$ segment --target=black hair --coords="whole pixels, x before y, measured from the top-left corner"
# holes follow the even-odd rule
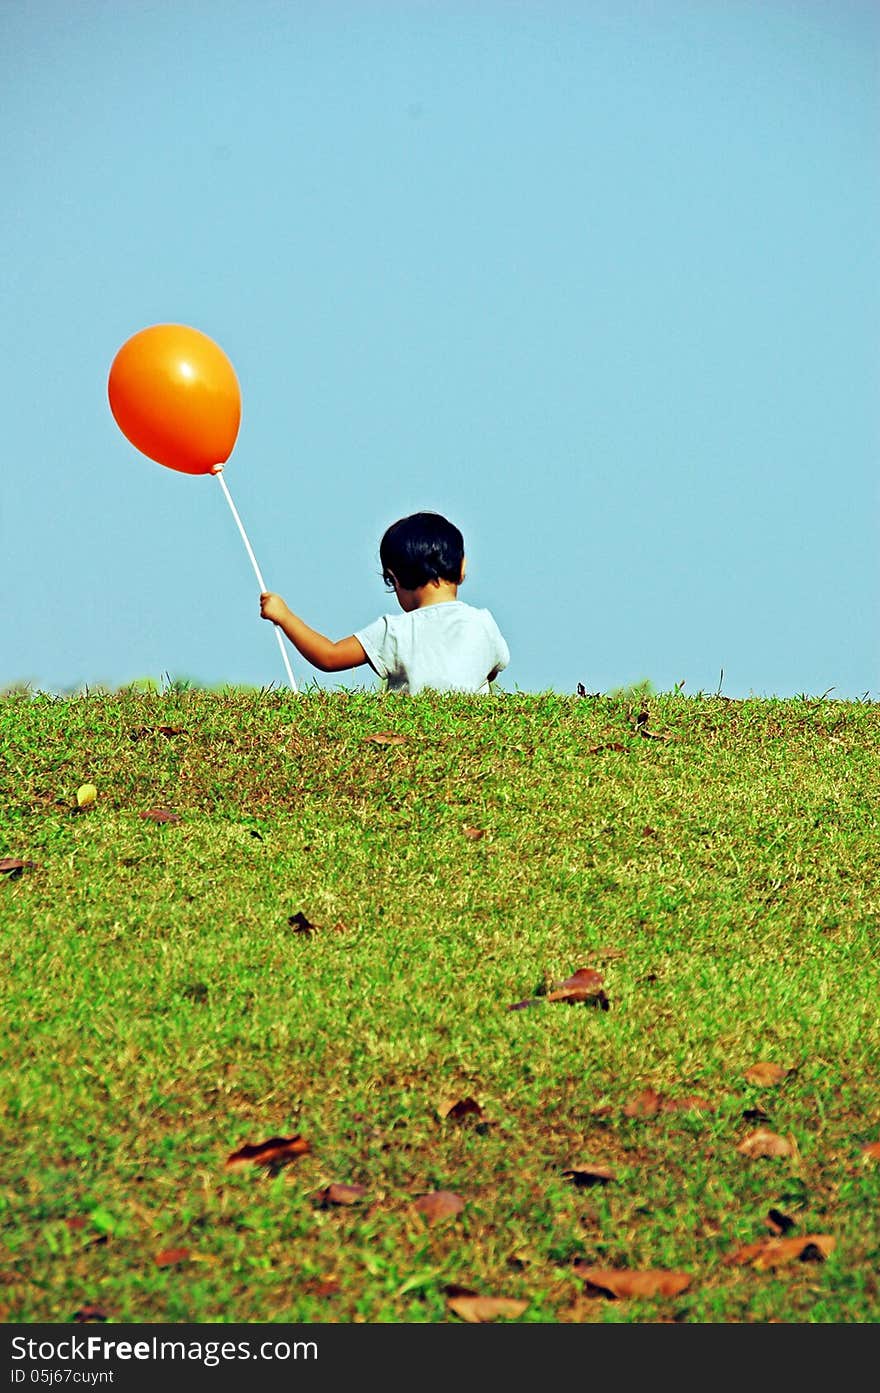
[[[461,570],[464,557],[464,541],[461,531],[442,516],[432,512],[420,512],[401,519],[389,526],[380,542],[380,556],[383,580],[389,588],[393,588],[392,572],[403,589],[414,590],[434,579],[443,579],[457,584],[461,578]]]

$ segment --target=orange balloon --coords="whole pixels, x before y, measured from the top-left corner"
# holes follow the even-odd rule
[[[160,324],[141,330],[125,342],[113,360],[107,385],[111,412],[124,435],[138,450],[162,465],[189,474],[206,474],[226,462],[236,442],[241,416],[240,388],[231,362],[213,340],[196,329],[182,325]]]

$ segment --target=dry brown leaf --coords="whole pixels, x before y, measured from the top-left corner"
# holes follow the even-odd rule
[[[714,1111],[716,1106],[712,1101],[697,1095],[688,1095],[681,1098],[662,1098],[660,1108],[663,1113],[685,1111]]]
[[[832,1235],[810,1234],[791,1238],[766,1238],[744,1246],[728,1256],[724,1261],[730,1265],[752,1265],[757,1270],[770,1270],[794,1261],[824,1261],[836,1247],[836,1240]]]
[[[311,1278],[303,1284],[302,1291],[318,1298],[328,1298],[338,1295],[342,1289],[339,1280],[333,1276],[328,1278]]]
[[[868,1164],[874,1162],[880,1161],[880,1141],[876,1141],[865,1146],[861,1150],[863,1164]]]
[[[617,1179],[616,1174],[607,1167],[597,1166],[590,1166],[562,1171],[563,1178],[569,1179],[578,1188],[586,1188],[598,1185],[605,1185]]]
[[[469,840],[476,841],[482,839],[486,834],[485,830],[467,825],[463,827],[463,833]]]
[[[467,1323],[486,1323],[498,1318],[515,1319],[527,1309],[529,1303],[524,1300],[500,1297],[482,1296],[475,1294],[464,1294],[456,1296],[448,1296],[447,1303],[449,1309]]]
[[[759,1270],[767,1270],[794,1260],[803,1261],[825,1261],[836,1248],[836,1239],[833,1235],[809,1234],[796,1238],[781,1238],[769,1240],[768,1246],[753,1265]]]
[[[367,1193],[367,1187],[359,1184],[334,1183],[327,1186],[318,1196],[319,1203],[322,1208],[326,1208],[332,1205],[347,1206],[355,1204],[365,1197]]]
[[[555,986],[553,990],[547,993],[547,1001],[581,1002],[602,995],[601,989],[604,981],[602,974],[593,969],[582,968]]]
[[[398,745],[406,743],[407,736],[393,732],[380,732],[365,737],[365,741],[381,745]]]
[[[462,1099],[445,1101],[439,1105],[437,1110],[440,1118],[455,1121],[462,1121],[468,1117],[473,1116],[479,1119],[483,1117],[483,1110],[480,1104],[470,1095]]]
[[[763,1087],[771,1087],[780,1083],[792,1070],[771,1062],[763,1061],[750,1066],[745,1072],[745,1078],[749,1083]]]
[[[582,1260],[577,1260],[574,1265],[577,1275],[583,1279],[588,1287],[607,1296],[624,1299],[629,1298],[648,1298],[658,1296],[672,1297],[681,1293],[691,1284],[692,1278],[690,1274],[659,1269],[638,1270],[616,1269],[603,1269],[591,1267]]]
[[[738,1152],[750,1158],[763,1157],[780,1157],[793,1155],[794,1149],[790,1140],[764,1128],[760,1128],[748,1134],[736,1148]]]
[[[752,1262],[763,1250],[769,1240],[763,1238],[745,1245],[726,1255],[723,1260],[724,1264],[728,1266],[744,1266]]]
[[[647,1088],[637,1095],[623,1107],[623,1114],[628,1117],[647,1117],[654,1116],[660,1111],[662,1103],[661,1096],[652,1088]]]
[[[165,1249],[155,1257],[155,1264],[160,1267],[166,1267],[175,1265],[184,1262],[189,1259],[190,1253],[190,1249],[183,1247]]]
[[[18,878],[23,870],[28,869],[36,869],[37,863],[15,857],[5,857],[0,859],[0,874],[8,874],[11,879]]]
[[[311,1148],[307,1140],[298,1133],[288,1138],[273,1137],[259,1144],[246,1144],[227,1158],[225,1168],[229,1170],[239,1169],[250,1164],[267,1166],[276,1170],[299,1157],[310,1152]]]
[[[165,807],[156,807],[140,813],[139,816],[142,819],[151,820],[158,823],[178,823],[182,821],[181,815]]]
[[[442,1190],[428,1193],[419,1197],[413,1202],[413,1206],[430,1225],[458,1215],[465,1208],[465,1202],[461,1197],[452,1192]]]
[[[626,752],[627,747],[618,742],[608,742],[591,747],[587,750],[589,754],[597,754],[609,750],[619,752]]]

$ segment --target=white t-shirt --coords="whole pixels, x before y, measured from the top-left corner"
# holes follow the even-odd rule
[[[415,693],[426,688],[441,692],[489,693],[489,681],[510,662],[508,647],[490,611],[455,600],[431,604],[410,612],[382,616],[355,634],[378,676],[387,681],[387,690]]]

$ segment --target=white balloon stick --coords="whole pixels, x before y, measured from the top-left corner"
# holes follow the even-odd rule
[[[253,550],[222,474],[222,466],[215,466],[213,471],[222,488],[240,533],[250,559],[262,593],[267,589],[256,560]],[[281,630],[278,626],[274,625],[282,657],[292,691],[298,694],[298,690],[287,655]]]

